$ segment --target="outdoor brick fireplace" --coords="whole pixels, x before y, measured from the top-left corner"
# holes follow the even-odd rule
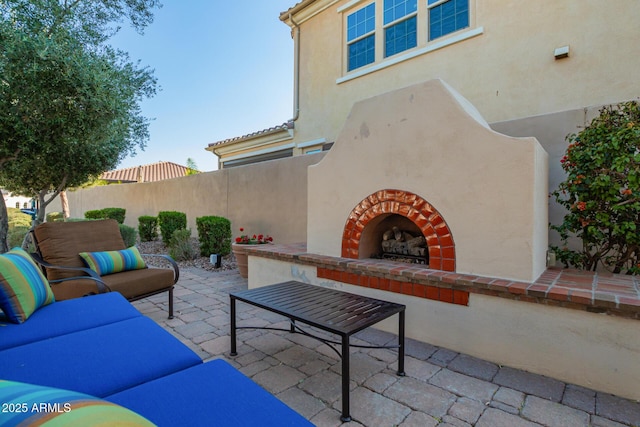
[[[548,175],[547,154],[535,138],[512,138],[493,131],[470,103],[442,80],[433,80],[367,99],[355,104],[332,149],[319,163],[309,167],[308,180],[307,246],[309,253],[354,259],[376,257],[384,231],[396,226],[412,235],[425,237],[429,269],[516,280],[534,281],[545,271],[548,231]]]
[[[358,203],[351,212],[345,225],[342,242],[342,257],[355,259],[368,258],[378,254],[384,232],[395,226],[399,229],[411,232],[415,235],[421,234],[426,242],[427,255],[425,259],[429,268],[446,271],[455,271],[455,246],[451,232],[445,221],[437,210],[423,198],[409,191],[386,189],[371,194]]]

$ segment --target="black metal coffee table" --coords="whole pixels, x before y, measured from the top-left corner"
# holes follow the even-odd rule
[[[290,281],[254,289],[232,293],[230,295],[231,337],[231,356],[237,355],[236,338],[236,330],[245,328],[286,330],[286,329],[244,326],[239,328],[236,324],[236,300],[282,315],[290,319],[291,325],[289,332],[300,333],[317,339],[331,346],[342,359],[342,413],[341,420],[346,422],[351,420],[349,394],[350,368],[349,344],[350,336],[395,314],[399,314],[398,346],[369,346],[351,345],[355,347],[374,348],[398,348],[398,375],[404,376],[405,305],[379,300],[319,286],[294,281]],[[296,325],[296,321],[309,325],[341,337],[341,342],[332,341],[317,337],[301,329]],[[330,344],[341,345],[340,352]]]

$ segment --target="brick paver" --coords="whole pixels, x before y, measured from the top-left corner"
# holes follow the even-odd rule
[[[464,426],[485,427],[584,426],[605,427],[640,426],[640,403],[496,364],[425,343],[407,340],[406,350],[405,377],[397,377],[397,352],[384,349],[352,349],[351,409],[353,420],[348,427],[409,426],[431,427]],[[167,320],[166,296],[159,295],[134,303],[142,313],[152,318],[205,359],[224,358],[319,427],[339,426],[341,404],[340,361],[337,355],[323,343],[298,334],[267,330],[242,329],[238,331],[238,356],[229,357],[229,292],[246,289],[248,283],[234,271],[209,272],[201,269],[181,269],[181,278],[176,286],[175,319]],[[286,318],[238,303],[238,325],[287,327]],[[370,329],[356,335],[352,341],[376,346],[392,342],[395,338],[392,334]]]

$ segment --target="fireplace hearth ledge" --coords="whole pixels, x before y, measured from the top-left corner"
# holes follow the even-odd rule
[[[601,274],[571,269],[549,268],[533,283],[429,269],[422,265],[397,262],[383,259],[354,259],[314,254],[307,252],[306,242],[296,244],[247,246],[248,255],[315,267],[318,271],[318,277],[357,286],[462,305],[468,305],[468,293],[479,294],[527,302],[587,311],[640,320],[640,280],[636,277],[625,275]]]

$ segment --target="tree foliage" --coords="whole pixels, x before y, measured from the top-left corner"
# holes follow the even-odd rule
[[[628,102],[615,106],[609,106],[601,109],[600,114],[583,131],[567,136],[569,144],[565,155],[561,161],[567,177],[552,194],[558,203],[568,210],[561,224],[550,227],[558,232],[565,246],[553,248],[564,265],[590,270],[604,268],[615,273],[640,274],[640,107],[637,102]],[[579,250],[570,249],[566,244],[573,235],[583,243]]]
[[[186,174],[187,176],[194,175],[199,173],[197,165],[194,159],[190,158],[187,158],[186,164],[187,168]]]
[[[0,14],[4,20],[12,22],[26,33],[31,34],[43,34],[49,37],[55,36],[61,32],[69,35],[80,43],[87,46],[97,46],[104,43],[120,29],[119,25],[126,18],[139,33],[153,21],[153,9],[161,7],[160,0],[0,0]]]
[[[139,32],[152,20],[152,9],[160,5],[157,0],[0,0],[0,183],[3,187],[22,194],[39,197],[40,203],[39,221],[43,220],[46,206],[59,192],[70,186],[79,185],[115,166],[138,147],[143,149],[148,136],[149,120],[142,115],[139,104],[142,99],[155,94],[156,84],[152,71],[131,62],[126,53],[112,49],[104,43],[118,30],[117,24],[127,18]]]

